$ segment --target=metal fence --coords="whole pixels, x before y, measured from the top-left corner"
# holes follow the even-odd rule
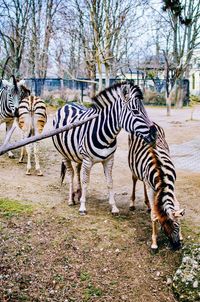
[[[82,101],[84,96],[87,95],[90,88],[91,83],[83,81],[88,81],[89,79],[80,78],[80,81],[76,80],[69,79],[55,78],[47,78],[43,79],[39,78],[27,78],[25,80],[27,85],[36,96],[42,96],[43,92],[46,91],[51,92],[56,91],[60,91],[67,88],[72,90],[76,90],[80,91],[81,101]],[[153,78],[155,79],[141,78],[129,80],[126,81],[131,81],[138,85],[143,89],[143,88],[161,93],[165,93],[166,81],[165,79]],[[188,104],[189,100],[189,80],[184,79],[182,82],[182,86],[185,92],[185,97],[184,104]],[[110,85],[125,79],[115,78],[110,80]],[[104,80],[102,84],[105,84]],[[98,78],[96,81],[98,82]]]
[[[64,88],[68,88],[74,90],[83,90],[88,89],[88,83],[84,83],[83,81],[77,81],[68,79],[54,78],[44,78],[46,79],[38,78],[27,78],[29,79],[25,79],[27,85],[36,96],[41,96],[44,90],[50,91],[59,90]]]

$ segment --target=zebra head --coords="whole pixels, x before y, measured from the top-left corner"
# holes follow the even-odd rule
[[[13,116],[16,117],[18,116],[18,109],[20,98],[20,92],[18,88],[16,80],[13,74],[12,79],[13,77],[13,83],[11,83],[7,81],[3,80],[3,87],[6,92],[7,100],[7,104],[12,113]]]
[[[25,98],[29,97],[31,93],[31,92],[26,86],[26,84],[24,80],[20,80],[17,84],[19,90],[20,96],[20,101],[21,101]]]
[[[185,210],[183,209],[180,210],[171,212],[171,213],[167,215],[168,217],[168,218],[161,222],[162,227],[165,233],[169,239],[173,249],[176,250],[181,248],[180,233],[180,225],[179,218],[181,217],[185,214]]]
[[[147,143],[151,144],[155,142],[157,135],[157,130],[155,126],[148,116],[143,104],[143,96],[141,91],[139,87],[134,85],[130,83],[124,83],[121,87],[121,93],[120,93],[122,104],[122,112],[121,117],[120,126],[126,130],[127,132],[142,136],[142,137]]]

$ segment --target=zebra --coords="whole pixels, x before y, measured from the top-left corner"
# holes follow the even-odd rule
[[[157,129],[157,136],[156,143],[150,146],[140,137],[133,134],[129,135],[129,148],[128,161],[131,172],[132,172],[133,188],[130,204],[130,210],[135,210],[135,190],[137,179],[143,181],[144,185],[145,204],[147,204],[149,211],[151,208],[152,232],[152,242],[151,247],[155,252],[158,248],[157,241],[157,221],[159,221],[165,233],[168,237],[174,249],[177,249],[181,247],[181,243],[182,237],[178,218],[184,215],[184,210],[179,208],[179,203],[176,198],[174,190],[175,188],[176,172],[170,156],[169,147],[166,141],[164,130],[158,125],[155,122],[154,124]]]
[[[53,136],[53,142],[56,149],[63,155],[63,161],[61,167],[61,179],[62,181],[67,171],[70,180],[68,205],[74,204],[74,198],[75,194],[73,185],[74,171],[71,162],[75,162],[76,173],[78,180],[78,188],[77,192],[80,199],[80,204],[79,213],[82,215],[86,214],[86,198],[87,186],[89,182],[90,173],[92,166],[96,163],[102,163],[109,193],[109,203],[111,207],[111,212],[114,214],[120,213],[115,202],[113,188],[112,171],[114,159],[114,154],[117,147],[117,136],[122,128],[129,132],[136,132],[142,135],[149,143],[155,140],[156,136],[156,128],[150,120],[142,103],[143,96],[139,87],[132,84],[133,83],[118,83],[100,92],[97,96],[93,98],[93,104],[91,108],[87,108],[83,106],[74,103],[68,104],[58,110],[53,123],[54,127],[58,128],[90,116],[97,113],[98,117],[80,126],[66,132]],[[82,166],[82,181],[80,181],[80,172]]]
[[[47,115],[45,102],[41,98],[33,96],[29,96],[29,97],[22,100],[19,105],[19,115],[17,120],[20,128],[23,132],[23,137],[28,137],[34,135],[40,134],[42,132],[45,125],[47,121]],[[21,149],[21,153],[19,161],[20,164],[21,162],[22,164],[25,153],[25,149],[28,155],[26,175],[31,175],[31,145],[26,145],[26,147],[22,147]],[[36,141],[33,145],[34,150],[35,166],[36,171],[38,176],[42,176],[43,174],[40,167],[38,152],[38,144]]]
[[[5,123],[6,123],[6,135],[12,127],[14,122],[15,117],[19,116],[18,115],[18,108],[20,100],[26,96],[30,95],[30,90],[28,89],[24,86],[24,82],[21,82],[21,81],[17,83],[15,78],[13,75],[13,84],[8,81],[4,80],[0,80],[0,124]],[[14,157],[13,153],[9,150],[8,154],[10,158]]]

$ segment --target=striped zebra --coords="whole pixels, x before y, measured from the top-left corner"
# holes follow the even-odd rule
[[[179,210],[179,204],[175,196],[175,191],[174,193],[176,176],[175,168],[171,160],[168,145],[165,139],[165,134],[163,129],[155,123],[154,124],[157,129],[157,135],[156,144],[153,146],[148,145],[143,139],[132,134],[129,137],[129,153],[128,158],[129,166],[132,172],[133,186],[133,190],[130,205],[130,210],[135,210],[135,190],[137,179],[141,180],[144,184],[145,202],[151,211],[152,229],[152,243],[151,247],[154,251],[158,249],[157,240],[157,221],[159,221],[170,241],[174,249],[180,248],[182,238],[178,218],[184,215],[184,210]]]
[[[66,132],[53,137],[53,141],[56,148],[62,155],[64,159],[62,163],[61,174],[62,181],[66,171],[70,180],[68,205],[73,205],[75,195],[73,182],[74,172],[72,165],[72,161],[76,163],[76,173],[78,181],[78,188],[77,192],[80,199],[80,207],[79,211],[83,216],[86,212],[86,196],[87,186],[89,182],[90,172],[93,164],[100,162],[102,163],[109,193],[109,203],[113,214],[117,214],[119,211],[116,205],[113,191],[112,170],[114,158],[114,153],[117,147],[117,136],[122,128],[129,132],[135,132],[140,134],[145,138],[147,142],[151,142],[155,140],[156,136],[156,129],[148,117],[142,101],[143,96],[139,88],[133,84],[123,83],[118,83],[106,89],[98,94],[93,100],[93,106],[89,109],[73,103],[65,106],[57,111],[54,121],[54,128],[61,127],[79,120],[84,120],[85,118],[97,113],[98,117],[80,126]],[[82,166],[82,180],[80,183],[80,172]]]
[[[23,132],[23,137],[28,137],[39,134],[42,132],[47,120],[46,106],[43,100],[38,97],[33,96],[29,96],[29,97],[22,100],[19,105],[19,109],[18,124],[20,128]],[[28,157],[27,162],[27,166],[26,175],[31,175],[31,161],[32,145],[27,145],[21,148],[21,153],[19,161],[22,164],[25,153],[25,149]],[[36,172],[38,176],[42,176],[43,174],[40,167],[38,151],[38,144],[36,141],[33,145],[34,150],[35,166]]]
[[[20,100],[26,96],[30,95],[30,90],[25,87],[23,82],[19,82],[17,83],[15,78],[13,75],[13,83],[11,83],[5,80],[1,80],[0,83],[0,124],[5,123],[6,123],[6,135],[12,127],[14,122],[15,117],[19,116],[18,115],[18,108]],[[14,157],[13,153],[9,150],[8,154],[10,158]]]

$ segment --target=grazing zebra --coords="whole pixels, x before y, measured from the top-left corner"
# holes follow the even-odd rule
[[[4,123],[5,121],[6,125],[6,135],[12,127],[14,122],[14,118],[18,116],[18,108],[20,100],[26,96],[30,95],[30,90],[28,89],[20,82],[17,83],[14,76],[13,77],[13,84],[5,80],[1,80],[0,83],[0,124]],[[10,158],[14,157],[13,153],[9,150],[8,154]]]
[[[46,110],[46,106],[43,100],[38,97],[33,96],[29,96],[29,97],[22,100],[19,105],[19,111],[18,124],[20,128],[23,132],[23,137],[27,137],[39,134],[43,131],[44,125],[46,124],[47,118]],[[26,145],[26,147],[22,147],[19,162],[22,163],[23,161],[25,150],[26,149],[28,157],[26,174],[29,175],[31,174],[31,145]],[[38,144],[36,141],[33,145],[34,150],[35,164],[36,171],[38,176],[42,176],[43,174],[40,168],[39,158],[38,153]]]
[[[63,156],[64,159],[62,163],[61,175],[63,180],[66,170],[70,180],[69,197],[68,205],[74,204],[74,196],[75,194],[73,185],[74,171],[72,166],[72,162],[76,162],[76,171],[78,179],[78,193],[81,205],[79,210],[80,214],[86,214],[86,208],[85,206],[87,185],[89,181],[90,172],[93,164],[100,162],[103,164],[104,172],[106,178],[109,195],[109,203],[112,209],[112,214],[120,212],[116,206],[113,189],[112,172],[114,157],[114,153],[117,147],[117,142],[116,138],[122,128],[129,132],[136,132],[142,135],[149,142],[155,141],[156,135],[156,128],[149,119],[142,102],[143,97],[139,87],[126,83],[118,83],[106,89],[93,98],[94,105],[88,109],[82,106],[72,103],[66,105],[57,111],[54,121],[54,127],[58,128],[90,116],[97,113],[98,117],[78,127],[53,137],[53,141],[56,148]],[[80,173],[82,165],[82,191],[81,193]]]
[[[176,177],[175,169],[170,157],[168,144],[165,139],[164,130],[154,122],[157,129],[157,134],[156,145],[152,146],[148,145],[143,139],[132,134],[129,137],[129,154],[128,156],[129,166],[132,172],[133,186],[133,190],[130,205],[130,210],[135,210],[135,190],[137,179],[141,180],[144,184],[145,202],[151,210],[152,230],[152,243],[151,247],[154,251],[158,249],[157,240],[157,226],[156,222],[159,221],[166,234],[169,238],[174,249],[180,248],[180,240],[182,240],[178,218],[184,214],[184,210],[179,210],[179,204],[175,196],[174,190]]]

